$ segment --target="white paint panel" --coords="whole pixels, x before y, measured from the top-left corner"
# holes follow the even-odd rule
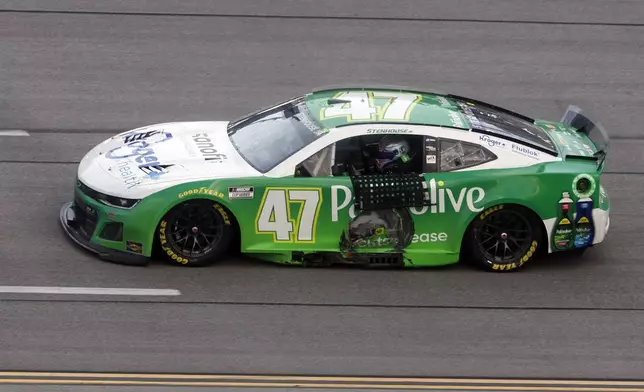
[[[0,136],[30,136],[28,132],[23,130],[0,130]]]
[[[29,286],[0,286],[0,293],[29,294],[61,294],[84,295],[118,295],[141,296],[181,296],[180,290],[170,289],[148,289],[126,288],[104,288],[82,287],[51,287]]]

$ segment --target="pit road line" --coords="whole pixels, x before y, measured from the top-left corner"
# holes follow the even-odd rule
[[[369,388],[444,389],[480,390],[493,388],[501,390],[511,390],[594,391],[598,390],[609,391],[644,391],[644,381],[598,380],[533,379],[449,378],[411,377],[376,377],[318,376],[207,374],[102,373],[96,372],[40,372],[0,371],[0,383],[19,383],[32,384],[41,382],[50,384],[61,383],[107,385],[149,385],[240,386],[281,387]]]

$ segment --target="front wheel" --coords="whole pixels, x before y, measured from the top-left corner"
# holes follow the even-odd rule
[[[187,266],[202,266],[211,264],[219,259],[228,249],[234,237],[234,229],[229,215],[220,204],[206,200],[195,200],[180,204],[169,211],[159,224],[158,237],[162,253],[167,260]]]
[[[542,228],[535,214],[523,207],[513,206],[497,205],[482,212],[475,220],[468,234],[468,253],[471,260],[481,267],[489,271],[500,272],[514,271],[535,257],[542,240]]]

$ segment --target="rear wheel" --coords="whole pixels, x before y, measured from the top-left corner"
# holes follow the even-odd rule
[[[202,266],[212,264],[225,254],[234,238],[235,231],[228,213],[220,204],[207,200],[193,200],[181,204],[169,211],[159,224],[158,235],[161,251],[166,259],[172,262],[188,266]]]
[[[469,258],[480,267],[490,271],[499,272],[506,272],[516,270],[535,257],[542,241],[542,226],[534,213],[523,207],[507,205],[498,205],[483,211],[476,219],[468,233],[467,245]]]

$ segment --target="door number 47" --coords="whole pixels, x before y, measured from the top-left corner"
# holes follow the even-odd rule
[[[274,242],[298,242],[311,243],[315,242],[318,216],[322,201],[322,188],[267,188],[262,199],[256,219],[256,234],[272,234]],[[300,206],[296,216],[292,215],[291,207],[295,204]]]

